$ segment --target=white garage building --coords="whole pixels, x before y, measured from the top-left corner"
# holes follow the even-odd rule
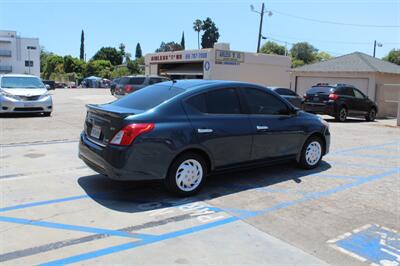
[[[209,49],[191,50],[147,54],[145,57],[145,71],[146,75],[163,75],[175,79],[203,79],[243,81],[257,83],[269,86],[277,86],[290,87],[290,72],[291,61],[289,57],[285,56],[260,54],[247,52],[231,51],[228,44],[222,43],[217,43],[214,47]]]
[[[378,104],[380,116],[396,116],[397,112],[397,104],[391,101],[400,100],[400,66],[381,60],[360,52],[355,52],[350,54],[338,57],[333,59],[304,66],[291,70],[291,89],[298,93],[299,95],[303,95],[308,88],[318,83],[328,83],[332,84],[339,83],[343,83],[352,85],[358,88],[362,91]]]

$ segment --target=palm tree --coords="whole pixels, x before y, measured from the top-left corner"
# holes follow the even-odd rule
[[[196,19],[194,23],[193,22],[193,26],[194,32],[195,30],[198,34],[198,49],[200,49],[200,41],[199,36],[200,32],[202,29],[203,23],[200,19]]]

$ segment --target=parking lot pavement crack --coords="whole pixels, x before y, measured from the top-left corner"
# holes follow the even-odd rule
[[[0,254],[0,262],[3,262],[11,260],[34,255],[59,249],[70,246],[91,242],[92,241],[106,238],[111,237],[111,235],[105,234],[96,234],[78,238],[72,239],[59,241],[21,250],[13,251],[8,253]],[[116,230],[135,234],[138,230],[142,230],[164,225],[171,223],[177,222],[194,218],[194,217],[189,214],[186,214],[178,216],[170,217],[162,220],[152,221],[138,225],[134,225],[118,229]]]

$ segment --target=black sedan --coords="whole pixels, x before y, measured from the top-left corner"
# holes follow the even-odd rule
[[[316,167],[323,156],[329,151],[330,135],[328,123],[314,115],[300,111],[276,93],[264,87],[255,84],[225,81],[183,80],[165,82],[146,87],[111,103],[102,105],[87,105],[87,115],[79,146],[79,157],[92,169],[113,179],[120,180],[141,180],[162,179],[171,192],[183,196],[194,194],[200,189],[208,173],[235,168],[271,164],[294,159],[302,168],[309,169]]]

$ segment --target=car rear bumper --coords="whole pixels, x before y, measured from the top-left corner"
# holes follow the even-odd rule
[[[317,104],[306,102],[303,105],[304,112],[305,111],[311,113],[320,114],[324,114],[328,115],[335,116],[336,112],[334,105],[329,103],[323,104]]]
[[[0,96],[0,113],[35,113],[52,112],[53,105],[51,96],[46,97],[42,97],[44,98],[33,101],[26,101],[16,100],[8,97],[2,96]]]
[[[79,147],[79,158],[83,160],[87,166],[98,173],[105,175],[114,180],[152,180],[165,178],[165,173],[163,174],[159,171],[155,171],[157,162],[156,161],[146,162],[143,161],[143,157],[140,153],[130,150],[130,147],[123,147],[111,145],[107,145],[106,147],[102,147],[88,139],[85,133],[82,133],[80,138]]]

